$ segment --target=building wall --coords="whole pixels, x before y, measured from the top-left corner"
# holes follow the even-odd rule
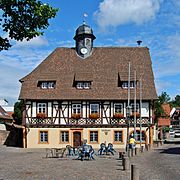
[[[115,149],[123,149],[126,147],[127,133],[127,129],[125,128],[28,128],[27,133],[27,148],[59,148],[66,147],[66,145],[70,145],[73,146],[73,132],[81,132],[81,141],[86,140],[88,144],[93,145],[91,146],[95,149],[99,149],[101,143],[106,143],[106,146],[108,143],[112,143]],[[60,140],[60,131],[69,131],[69,142],[65,143],[61,143]],[[123,141],[122,143],[118,143],[114,142],[114,131],[122,131],[123,133]],[[40,140],[40,131],[47,131],[48,133],[48,143],[40,143],[39,138]],[[98,131],[98,142],[96,143],[91,143],[90,140],[90,131]],[[146,135],[146,142],[141,143],[143,144],[149,144],[149,129],[144,127],[143,126],[142,131],[144,131]],[[129,133],[133,132],[134,128],[129,128]],[[137,148],[139,146],[138,142],[137,144]],[[139,130],[139,128],[136,129]]]
[[[56,101],[52,101],[54,102],[47,102],[47,113],[48,117],[52,117],[52,114],[55,122],[55,124],[59,124],[59,116],[61,117],[60,122],[60,124],[66,124],[65,119],[62,117],[71,117],[72,113],[72,109],[71,111],[72,105],[74,103],[81,103],[82,107],[81,112],[82,110],[82,118],[84,118],[89,117],[90,107],[90,102],[82,101],[84,102],[78,101],[71,102],[64,101],[62,104],[61,110],[58,109],[58,102]],[[107,118],[112,117],[113,117],[114,111],[114,102],[109,102],[107,101],[103,103],[103,109],[100,104],[100,116],[102,113],[103,117],[103,124],[108,124],[107,119]],[[37,113],[37,102],[34,102],[28,101],[26,107],[26,112],[27,116],[26,117],[26,123],[28,123],[29,118],[34,117],[36,117]],[[142,103],[141,116],[145,118],[150,118],[150,122],[152,122],[152,117],[151,119],[152,114],[152,110],[150,107],[149,102],[144,102]],[[127,103],[125,102],[121,102],[123,105],[123,109],[124,117],[126,117],[126,111]],[[87,103],[87,107],[86,105]]]

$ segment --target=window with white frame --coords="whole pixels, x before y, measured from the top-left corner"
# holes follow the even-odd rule
[[[83,82],[78,82],[76,86],[77,89],[83,89],[84,87],[84,86]]]
[[[90,142],[98,142],[98,131],[90,131]]]
[[[114,106],[114,111],[115,115],[116,113],[120,113],[123,114],[123,104],[121,103],[115,103]]]
[[[39,142],[42,143],[48,143],[48,131],[40,131],[40,136],[39,134],[40,137]]]
[[[42,82],[41,85],[42,90],[43,89],[47,89],[48,87],[48,83],[46,82]]]
[[[139,103],[136,103],[136,110],[135,108],[135,104],[133,103],[131,103],[130,107],[131,105],[131,111],[132,113],[136,112],[139,113],[140,111],[139,107]]]
[[[37,106],[37,113],[42,113],[46,114],[46,112],[47,104],[45,103],[38,103]]]
[[[55,82],[49,82],[48,85],[48,89],[54,89],[55,87]]]
[[[94,114],[99,113],[99,104],[90,104],[90,114]]]
[[[122,82],[122,88],[126,89],[127,87],[128,89],[128,82],[126,81],[124,82]]]
[[[90,82],[84,82],[84,89],[90,89]]]
[[[44,82],[39,82],[41,88],[44,89],[54,89],[55,87],[55,81],[42,81]]]
[[[123,131],[114,131],[114,142],[123,142]]]
[[[136,82],[132,81],[130,83],[130,88],[135,88],[135,83]]]
[[[61,131],[60,134],[60,142],[69,142],[69,131]]]
[[[127,89],[128,87],[128,81],[124,81],[123,83],[122,81],[122,88]],[[135,82],[134,81],[130,81],[130,88],[135,88]]]
[[[78,89],[90,89],[91,85],[91,83],[89,82],[77,82],[76,87]]]
[[[72,113],[75,114],[80,114],[81,112],[81,104],[73,104],[72,107]]]

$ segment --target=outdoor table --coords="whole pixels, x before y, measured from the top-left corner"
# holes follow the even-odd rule
[[[59,157],[60,154],[62,158],[64,154],[64,153],[66,149],[67,148],[49,148],[47,149],[46,150],[46,157],[48,157],[49,151],[51,153],[51,157]]]

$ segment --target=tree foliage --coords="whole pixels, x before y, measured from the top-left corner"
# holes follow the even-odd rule
[[[13,115],[12,115],[16,125],[17,123],[18,125],[22,124],[22,120],[23,106],[23,101],[19,101],[15,103],[14,107],[14,111]]]
[[[164,113],[164,111],[162,107],[162,104],[170,102],[170,97],[166,92],[162,92],[160,96],[159,95],[157,101],[156,99],[154,106],[155,104],[155,113],[154,111],[155,117],[155,121],[157,121],[159,117],[161,117]]]
[[[180,107],[180,95],[176,95],[175,100],[174,100],[170,102],[172,107]]]
[[[48,20],[55,17],[56,14],[58,10],[53,8],[47,4],[43,4],[41,1],[33,0],[0,0],[0,10],[2,10],[2,18],[0,18],[0,25],[3,31],[7,32],[9,37],[10,38],[18,41],[22,41],[24,39],[29,40],[37,36],[42,35],[43,35],[43,30],[47,28],[49,24]],[[3,50],[7,50],[11,45],[8,38],[6,38],[0,37],[0,51]]]
[[[168,103],[169,102],[171,98],[170,97],[166,92],[162,92],[160,96],[158,96],[158,100],[161,104]]]

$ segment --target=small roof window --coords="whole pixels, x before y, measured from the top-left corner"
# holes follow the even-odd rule
[[[40,87],[42,89],[55,89],[56,81],[39,81],[38,83],[38,87]]]

